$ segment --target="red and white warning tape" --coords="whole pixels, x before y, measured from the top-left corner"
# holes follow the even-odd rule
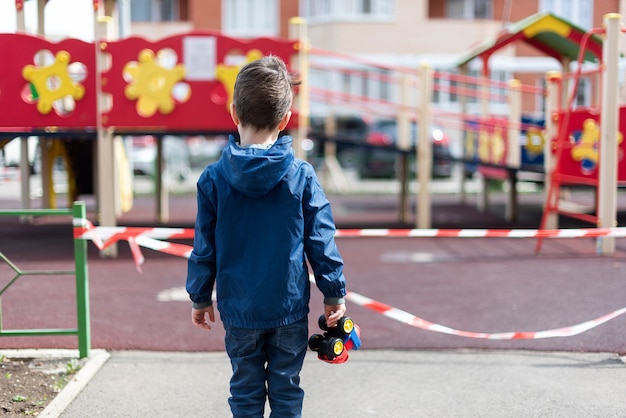
[[[419,238],[446,237],[469,238],[580,238],[613,237],[621,238],[626,237],[626,227],[609,228],[554,229],[498,229],[494,230],[486,229],[353,229],[340,229],[336,231],[336,237],[341,238],[364,237],[396,237]],[[147,237],[157,239],[192,239],[194,235],[194,230],[186,228],[154,228],[132,227],[95,227],[89,223],[85,225],[75,225],[74,238],[91,240],[98,245],[98,240],[105,247],[121,240],[126,240],[130,237]]]
[[[335,236],[339,238],[371,237],[410,238],[454,237],[459,238],[586,238],[609,237],[626,237],[626,227],[607,228],[557,229],[553,230],[525,229],[492,230],[486,229],[343,229],[337,230]],[[184,256],[186,250],[178,245],[159,241],[165,239],[194,239],[194,229],[184,228],[111,227],[96,227],[88,221],[76,218],[74,222],[74,238],[91,240],[101,250],[122,240],[128,241],[138,268],[143,262],[143,257],[137,244],[139,240],[143,242],[142,246],[158,251],[180,256]]]
[[[193,247],[188,245],[173,243],[166,242],[155,239],[150,237],[144,236],[140,236],[135,239],[135,242],[139,245],[160,252],[185,258],[189,258]]]
[[[626,237],[626,227],[618,228],[596,228],[543,230],[535,229],[510,229],[506,230],[472,229],[362,229],[348,230],[350,229],[337,230],[336,237],[422,237],[426,238],[437,237],[482,238],[576,238],[609,236],[614,237]]]
[[[350,291],[345,295],[347,300],[388,317],[411,326],[430,331],[471,338],[480,339],[503,340],[537,339],[574,336],[596,327],[614,318],[626,313],[626,307],[614,311],[595,319],[574,325],[549,330],[524,332],[514,331],[510,332],[490,333],[473,332],[454,329],[443,325],[433,323],[402,310],[390,306]]]
[[[519,331],[492,333],[475,332],[459,330],[431,322],[402,310],[348,290],[346,300],[400,322],[420,329],[469,338],[499,340],[537,339],[574,336],[596,327],[625,313],[626,307],[614,311],[597,318],[574,325],[544,331]],[[120,240],[128,240],[138,271],[144,260],[139,246],[188,259],[193,248],[189,245],[165,242],[159,239],[193,239],[193,229],[163,228],[94,227],[90,222],[84,223],[74,219],[74,238],[93,240],[100,250]],[[530,238],[534,237],[553,238],[598,237],[603,236],[626,237],[626,228],[591,228],[589,229],[554,230],[476,230],[472,229],[450,230],[426,229],[398,230],[384,229],[338,230],[336,236],[341,237],[473,237]],[[309,279],[314,283],[314,278],[312,274]]]
[[[87,223],[82,225],[75,225],[81,221],[75,218],[74,223],[74,238],[92,240],[100,248],[99,242],[105,248],[121,240],[128,240],[128,238],[148,237],[156,239],[193,239],[194,234],[194,230],[186,228],[156,228],[134,227],[96,227],[87,221]]]

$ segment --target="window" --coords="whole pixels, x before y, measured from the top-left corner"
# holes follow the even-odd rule
[[[343,0],[339,1],[323,0],[302,0],[301,7],[305,16],[309,19],[315,21],[344,20],[392,20],[394,11],[394,0]]]
[[[577,87],[573,106],[575,107],[586,106],[590,106],[592,101],[591,98],[591,84],[589,79],[584,78],[580,78]]]
[[[449,96],[448,98],[450,102],[458,102],[459,100],[458,94],[459,86],[458,80],[454,79],[450,79],[452,80],[449,80]]]
[[[278,0],[222,0],[223,20],[223,31],[228,35],[238,37],[245,37],[250,38],[264,36],[277,36],[279,33],[279,15]]]
[[[508,102],[509,88],[509,82],[512,78],[512,74],[500,71],[494,71],[491,78],[493,83],[490,93],[493,98],[491,99],[500,102]]]
[[[545,94],[535,94],[535,109],[545,115],[547,102],[546,98],[546,94],[547,83],[545,77],[539,77],[537,80],[537,88]]]
[[[470,69],[466,76],[460,76],[455,69],[450,72],[438,72],[434,81],[435,85],[433,99],[433,103],[442,106],[447,106],[451,104],[457,104],[464,100],[468,105],[480,103],[480,98],[482,94],[482,88],[480,82],[481,78],[480,71],[476,69]],[[491,104],[497,106],[507,105],[507,92],[506,81],[511,79],[512,75],[507,72],[494,70],[491,74],[491,83],[489,83],[489,94],[491,98]]]
[[[447,17],[453,19],[492,19],[491,0],[447,0],[446,5],[446,9]]]
[[[384,101],[391,101],[392,97],[392,86],[390,83],[391,71],[387,70],[380,70],[380,73],[378,82],[379,98]]]
[[[365,70],[361,72],[360,73],[361,85],[359,94],[365,98],[366,101],[370,96],[371,92],[370,91],[370,76],[369,71]]]
[[[153,22],[176,21],[180,20],[179,10],[180,10],[179,0],[133,0],[130,2],[131,14],[131,21],[140,22]]]
[[[550,12],[579,26],[585,29],[591,29],[593,25],[593,0],[540,0],[539,9],[542,12]]]
[[[350,94],[352,89],[351,86],[352,85],[351,78],[351,74],[347,72],[342,72],[341,75],[341,91],[345,93]]]

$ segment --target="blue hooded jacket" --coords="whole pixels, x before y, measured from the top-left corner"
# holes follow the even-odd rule
[[[282,136],[269,148],[239,147],[232,137],[218,162],[207,167],[197,182],[197,215],[193,250],[189,258],[186,289],[196,307],[210,306],[212,290],[216,286],[218,308],[222,322],[232,326],[246,328],[272,328],[287,325],[305,318],[309,311],[310,288],[307,260],[314,272],[316,283],[325,298],[324,304],[341,304],[346,293],[342,259],[334,242],[335,228],[330,205],[311,165],[305,161],[295,158],[290,137]]]

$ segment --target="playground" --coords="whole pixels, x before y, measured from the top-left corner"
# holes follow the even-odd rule
[[[304,159],[311,116],[323,114],[327,139],[322,142],[324,160],[317,170],[329,193],[339,199],[355,191],[355,182],[337,160],[336,114],[357,111],[368,117],[392,118],[397,124],[396,144],[367,144],[395,153],[399,169],[391,200],[367,197],[356,203],[337,203],[337,211],[350,214],[348,230],[338,230],[338,237],[534,238],[536,255],[541,253],[544,238],[594,238],[597,255],[615,255],[615,240],[625,234],[618,226],[618,187],[626,178],[620,116],[626,110],[618,104],[620,15],[606,15],[604,27],[587,32],[549,13],[539,13],[504,29],[494,41],[488,41],[458,60],[459,72],[434,71],[426,62],[417,68],[392,67],[314,48],[306,39],[306,22],[299,18],[291,19],[293,40],[261,38],[248,40],[230,38],[214,32],[191,32],[153,41],[140,38],[107,39],[108,21],[99,21],[97,41],[90,43],[68,38],[58,42],[23,34],[0,34],[0,51],[8,58],[0,63],[0,102],[8,110],[0,116],[0,136],[6,141],[21,140],[22,150],[27,150],[29,136],[39,136],[41,156],[41,211],[33,213],[29,161],[20,165],[21,208],[20,221],[37,223],[39,216],[58,215],[57,206],[72,208],[81,203],[86,215],[73,221],[75,240],[92,242],[102,257],[117,258],[119,242],[128,243],[136,269],[143,264],[142,248],[184,258],[190,252],[188,245],[167,241],[192,239],[193,203],[174,211],[179,225],[173,225],[169,207],[173,200],[164,177],[164,138],[168,135],[225,135],[233,132],[228,111],[235,77],[242,64],[269,54],[280,56],[301,79],[287,132],[294,136],[294,153]],[[431,124],[435,121],[456,134],[463,148],[453,158],[457,164],[475,167],[477,189],[469,196],[466,176],[457,176],[458,186],[450,193],[458,210],[446,220],[444,211],[433,213]],[[493,81],[489,75],[489,57],[511,42],[527,42],[576,72],[548,72],[543,88],[522,84],[519,80]],[[151,220],[145,206],[135,211],[136,197],[122,136],[147,136],[157,141],[153,194],[155,216]],[[472,196],[476,201],[475,213],[488,213],[493,203],[505,207],[499,223],[465,226]],[[532,174],[544,194],[530,206],[523,203],[518,181],[525,174]],[[54,170],[58,159],[65,165],[67,206],[57,203]],[[581,107],[575,102],[577,86],[584,79],[596,86],[597,100]],[[457,96],[458,108],[437,108],[434,97],[444,93]],[[490,185],[494,180],[506,184],[504,201],[490,202]],[[354,79],[368,80],[372,87],[372,96],[355,95],[351,85]],[[543,114],[529,115],[523,111],[526,103],[544,99]],[[585,201],[566,206],[565,198],[587,194]],[[481,74],[468,74],[475,59],[482,61]],[[528,218],[529,207],[531,218],[541,211],[538,225],[518,222]],[[410,178],[410,156],[417,162],[414,178]],[[562,224],[557,223],[565,217],[587,224]],[[371,218],[383,212],[384,218]]]
[[[306,38],[306,22],[296,17],[291,20],[293,40],[268,39],[239,40],[210,32],[188,32],[152,42],[141,38],[110,39],[107,21],[100,19],[96,25],[97,41],[90,43],[73,39],[51,42],[42,37],[20,34],[1,34],[1,52],[8,58],[1,63],[0,102],[6,110],[0,118],[0,145],[22,140],[22,155],[28,155],[28,141],[38,137],[44,208],[57,208],[53,175],[55,161],[61,160],[67,172],[68,204],[84,195],[96,196],[99,224],[112,227],[133,205],[132,177],[123,137],[152,136],[156,142],[155,211],[154,221],[166,224],[169,218],[168,184],[165,180],[163,136],[208,136],[233,134],[233,128],[227,110],[236,73],[242,64],[265,54],[280,55],[302,78],[288,131],[293,137],[296,154],[305,159],[311,117],[325,117],[326,140],[319,144],[323,161],[318,171],[330,192],[349,193],[352,185],[337,157],[337,148],[342,145],[333,122],[338,114],[358,114],[371,119],[391,118],[398,127],[394,144],[356,144],[395,154],[399,221],[421,228],[431,227],[431,208],[428,189],[433,161],[432,124],[442,125],[452,138],[457,150],[447,157],[476,173],[483,184],[475,202],[483,210],[489,210],[489,182],[505,181],[509,195],[505,217],[513,222],[519,215],[518,180],[531,179],[545,188],[546,202],[540,228],[558,228],[558,215],[577,217],[593,226],[614,227],[617,189],[626,178],[619,120],[622,112],[617,91],[619,67],[619,15],[606,15],[605,27],[586,32],[553,14],[539,13],[505,28],[502,33],[459,58],[458,67],[451,72],[435,71],[426,63],[417,68],[387,66],[382,63],[316,49]],[[492,80],[488,61],[496,52],[514,42],[525,42],[558,61],[563,71],[546,73],[543,88],[516,80]],[[598,197],[591,207],[564,201],[564,188],[587,188]],[[21,208],[30,208],[29,169],[34,163],[23,160]],[[595,96],[583,106],[576,103],[579,85],[591,86]],[[354,94],[353,84],[359,80],[371,86],[368,96]],[[438,107],[436,98],[445,94],[454,98],[455,107]],[[468,200],[463,178],[457,186],[461,204]],[[528,103],[542,102],[543,113],[528,112]],[[616,149],[600,162],[599,148]],[[408,190],[411,181],[418,185],[415,195]],[[612,246],[609,242],[602,251],[610,255]],[[409,209],[414,196],[415,211]],[[599,135],[609,130],[615,134]]]
[[[235,73],[243,63],[269,53],[283,57],[302,76],[289,133],[295,136],[296,152],[304,157],[310,115],[323,115],[330,140],[323,142],[323,163],[319,168],[337,217],[337,235],[350,279],[349,310],[364,331],[364,349],[504,349],[623,353],[623,263],[625,251],[621,225],[619,187],[626,178],[622,164],[621,106],[617,98],[620,16],[606,15],[605,26],[587,33],[550,14],[530,17],[460,59],[458,72],[435,71],[426,63],[418,68],[398,68],[319,50],[307,43],[303,22],[294,20],[294,40],[259,39],[243,41],[208,32],[187,33],[152,42],[137,38],[108,40],[104,21],[94,44],[70,39],[57,42],[22,34],[0,34],[0,51],[8,58],[0,63],[0,102],[8,111],[0,117],[1,144],[17,140],[26,152],[29,137],[39,137],[41,196],[33,199],[29,161],[20,164],[19,180],[10,180],[19,191],[21,208],[1,206],[2,215],[19,216],[20,223],[1,215],[2,230],[11,242],[0,254],[13,262],[2,268],[14,277],[1,289],[3,342],[14,348],[75,347],[78,335],[80,357],[88,357],[92,346],[109,350],[192,351],[222,351],[221,329],[209,339],[180,326],[188,317],[188,299],[181,286],[195,208],[193,194],[170,195],[169,184],[160,174],[147,180],[151,194],[136,194],[122,137],[149,135],[158,141],[155,173],[163,173],[165,135],[221,135],[233,132],[226,110]],[[385,194],[361,193],[375,187],[352,177],[338,161],[332,119],[343,110],[397,121],[398,141],[385,149],[395,154],[400,170],[396,179],[384,184]],[[533,44],[563,65],[563,71],[545,74],[545,87],[489,78],[489,57],[512,41]],[[453,159],[477,172],[471,181],[461,176],[445,183],[452,193],[435,194],[431,178],[432,150],[429,127],[432,120],[446,127],[460,146]],[[61,275],[76,276],[75,284],[53,278],[38,283],[37,303],[44,316],[29,315],[34,293],[21,275],[47,275],[62,267]],[[583,106],[574,105],[578,82],[597,87],[593,101]],[[349,81],[368,79],[373,97],[354,94]],[[437,108],[435,96],[445,94],[457,96],[457,108]],[[582,371],[613,363],[613,357],[567,368]],[[66,189],[58,193],[55,165],[64,164]],[[524,112],[526,102],[546,101],[542,114]],[[520,194],[520,181],[529,178],[540,192]],[[91,402],[85,398],[74,404],[76,416],[84,416]],[[43,260],[53,264],[44,273],[33,252],[33,239]],[[75,199],[85,203],[85,214],[70,213]],[[482,61],[481,72],[468,74],[475,59]],[[507,184],[503,192],[492,193],[492,182]],[[410,177],[410,156],[418,162],[414,179]],[[89,256],[71,260],[72,249]],[[54,215],[65,215],[66,224],[52,220]],[[350,364],[363,367],[356,352]],[[466,380],[475,383],[474,364]],[[409,126],[419,121],[415,139]],[[554,360],[542,370],[554,370]],[[94,286],[88,289],[87,270]],[[321,304],[317,294],[311,304]]]

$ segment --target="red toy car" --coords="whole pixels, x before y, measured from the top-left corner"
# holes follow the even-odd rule
[[[318,320],[319,328],[325,331],[323,335],[319,334],[313,334],[309,339],[308,345],[311,350],[318,353],[318,358],[323,361],[334,364],[345,363],[348,359],[348,351],[352,349],[358,350],[361,346],[360,329],[350,317],[344,317],[340,319],[336,327],[329,328],[326,324],[325,316],[321,315]]]

